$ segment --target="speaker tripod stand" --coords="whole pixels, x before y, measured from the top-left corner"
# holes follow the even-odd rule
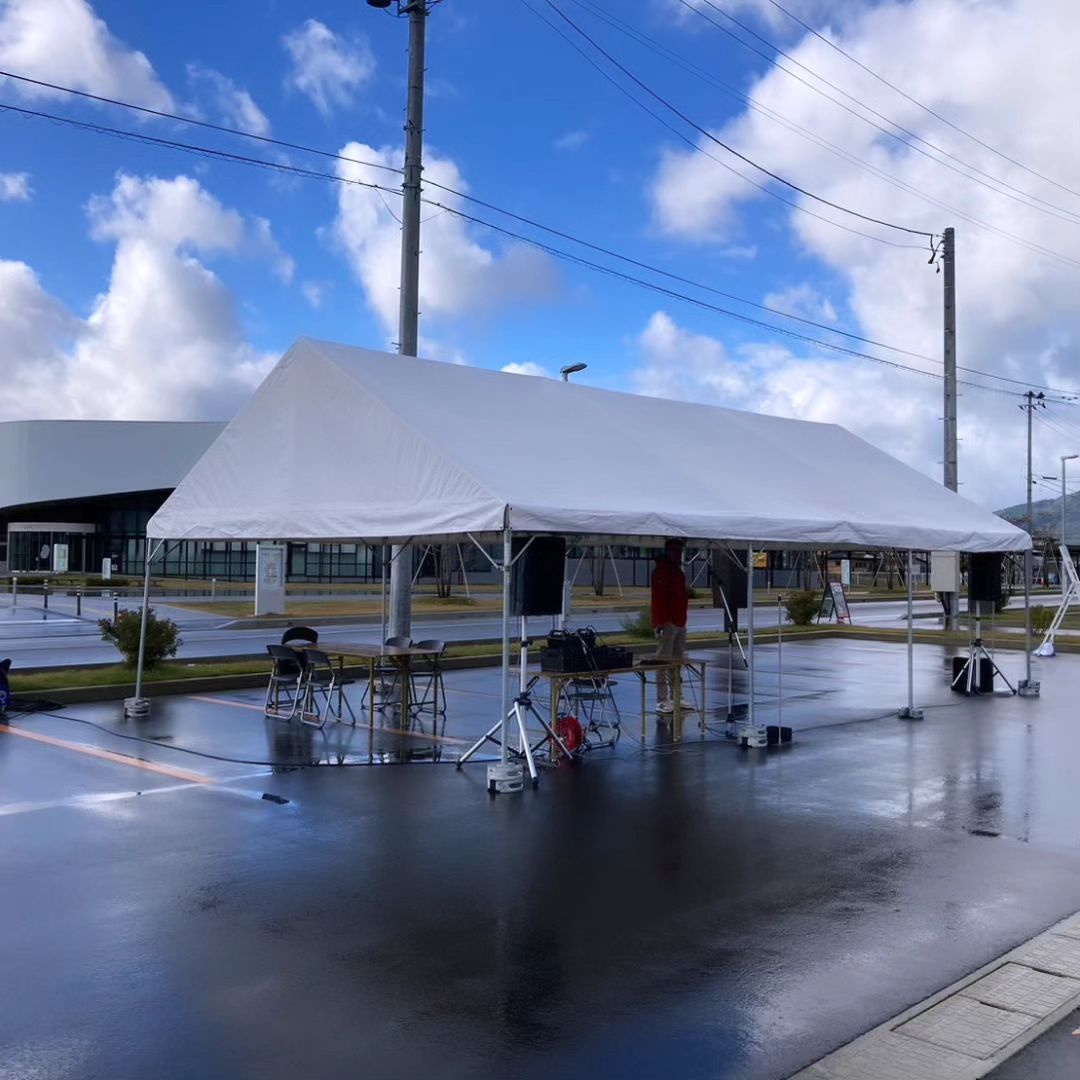
[[[518,736],[517,746],[507,745],[507,753],[512,758],[525,760],[533,785],[538,784],[539,774],[534,756],[547,744],[554,744],[569,760],[574,757],[552,725],[537,709],[532,699],[531,690],[539,678],[528,679],[528,653],[529,641],[526,631],[526,620],[522,617],[521,624],[519,658],[520,668],[518,693],[507,714],[507,721],[516,727]],[[487,742],[501,748],[503,744],[501,733],[505,722],[499,719],[487,732],[462,754],[457,763],[458,768],[471,759]],[[530,742],[527,726],[527,717],[532,717],[543,730],[544,734],[534,743]]]
[[[980,636],[976,636],[971,642],[965,662],[952,681],[951,685],[954,690],[961,684],[963,688],[962,692],[969,696],[982,690],[976,690],[977,674],[981,661],[985,660],[989,663],[994,674],[1000,677],[1012,694],[1016,696],[1017,690],[997,665],[993,657],[986,649]]]

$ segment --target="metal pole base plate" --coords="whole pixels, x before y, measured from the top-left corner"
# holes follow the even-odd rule
[[[738,724],[735,736],[737,745],[749,748],[766,748],[768,744],[768,735],[765,727],[753,727],[748,724]]]
[[[489,794],[502,794],[519,793],[524,789],[524,769],[521,764],[513,763],[496,763],[489,765],[487,769],[488,788]]]
[[[1019,697],[1036,698],[1040,696],[1041,684],[1038,680],[1019,680],[1017,691]]]
[[[151,706],[150,700],[144,697],[133,698],[124,699],[124,716],[130,718],[141,718],[149,715]]]
[[[917,707],[907,707],[905,706],[898,711],[898,716],[900,719],[915,720],[922,720],[924,717],[924,709]]]

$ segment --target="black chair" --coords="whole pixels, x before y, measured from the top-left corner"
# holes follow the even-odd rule
[[[303,704],[301,714],[301,722],[322,729],[334,710],[334,698],[337,697],[336,715],[339,721],[343,719],[343,710],[347,709],[355,727],[356,717],[344,692],[344,687],[353,681],[343,678],[326,653],[320,650],[308,648],[304,650]],[[320,696],[324,704],[319,709],[317,700]]]
[[[401,667],[392,663],[380,663],[374,668],[373,679],[369,681],[361,700],[361,708],[365,707],[370,693],[377,692],[383,702],[375,707],[382,709],[393,702],[385,699],[392,697],[401,673]],[[392,636],[385,640],[384,645],[388,647],[409,648],[412,643],[410,638],[406,636]]]
[[[433,732],[437,726],[438,719],[445,716],[445,693],[441,660],[446,650],[447,642],[437,639],[428,639],[414,643],[412,648],[424,652],[431,666],[429,671],[413,674],[410,688],[411,710],[418,715],[427,709],[433,713]]]
[[[264,716],[281,719],[293,719],[302,706],[304,698],[304,683],[305,666],[303,656],[294,649],[283,645],[267,645],[267,651],[273,662],[273,667],[269,678],[264,705]]]
[[[304,626],[294,626],[286,629],[282,635],[281,641],[281,645],[287,645],[293,642],[303,642],[313,646],[318,644],[319,636],[317,631],[311,628]]]

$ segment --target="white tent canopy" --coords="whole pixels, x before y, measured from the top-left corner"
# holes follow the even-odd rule
[[[839,427],[592,388],[570,383],[398,356],[300,338],[150,521],[147,534],[156,539],[386,541],[513,532],[639,538],[671,536],[792,547],[1022,552],[1031,546],[1027,534]]]

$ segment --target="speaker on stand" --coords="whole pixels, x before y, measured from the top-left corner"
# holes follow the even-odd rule
[[[989,606],[991,611],[1002,599],[1002,555],[995,553],[971,554],[969,561],[968,586],[968,621],[974,625],[974,634],[966,657],[954,657],[953,662],[953,674],[951,689],[968,695],[993,692],[994,676],[998,675],[1015,696],[1016,691],[984,646],[981,636],[981,619],[983,605]]]

